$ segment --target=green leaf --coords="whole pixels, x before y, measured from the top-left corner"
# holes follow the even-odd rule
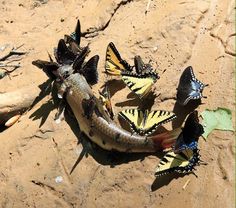
[[[204,128],[204,133],[202,136],[206,139],[211,132],[215,129],[220,130],[230,131],[234,131],[232,124],[232,115],[231,110],[230,110],[226,108],[221,108],[219,107],[215,110],[211,110],[207,109],[201,113],[203,120],[202,124]]]

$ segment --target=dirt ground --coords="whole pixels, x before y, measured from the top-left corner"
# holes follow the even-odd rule
[[[160,75],[160,79],[156,82],[154,91],[157,96],[152,108],[174,111],[179,118],[172,123],[173,128],[181,125],[186,116],[192,109],[179,107],[175,102],[176,88],[182,71],[189,65],[193,66],[196,77],[204,83],[208,84],[203,93],[207,98],[202,100],[203,104],[198,107],[199,114],[205,109],[215,109],[219,107],[230,108],[235,116],[235,93],[234,70],[235,52],[234,48],[235,38],[235,0],[178,0],[174,1],[154,0],[150,3],[149,11],[145,14],[146,6],[149,0],[86,0],[82,1],[70,0],[0,0],[0,46],[7,43],[17,46],[24,44],[21,49],[28,52],[21,61],[21,67],[11,74],[11,79],[7,76],[0,80],[0,92],[2,93],[33,85],[36,89],[47,80],[46,75],[30,63],[37,59],[48,60],[47,50],[51,54],[59,39],[73,32],[78,18],[81,22],[83,35],[80,45],[90,44],[90,57],[96,54],[100,55],[99,66],[99,82],[93,89],[96,95],[107,78],[103,72],[106,48],[110,41],[114,42],[123,58],[132,64],[134,55],[140,55],[146,63],[149,59]],[[6,208],[17,207],[38,207],[42,208],[65,207],[124,207],[195,208],[202,207],[206,208],[219,207],[235,208],[234,185],[235,145],[234,140],[235,136],[233,132],[214,131],[205,142],[201,137],[199,142],[201,159],[208,164],[199,166],[195,172],[198,177],[192,174],[186,175],[171,175],[155,179],[154,170],[160,159],[157,155],[143,154],[113,154],[94,147],[88,142],[80,144],[79,129],[75,120],[69,117],[59,125],[55,123],[54,118],[56,110],[48,94],[28,112],[21,117],[20,121],[0,134],[0,206]],[[114,110],[116,114],[124,108],[132,107],[139,104],[128,88],[114,81],[112,101]],[[188,179],[191,179],[185,190],[182,188]]]

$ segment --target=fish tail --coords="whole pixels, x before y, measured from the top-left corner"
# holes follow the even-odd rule
[[[176,129],[159,134],[154,135],[149,137],[148,138],[152,140],[155,148],[158,151],[167,149],[172,147],[174,144],[177,138],[181,132],[181,128],[176,128]]]

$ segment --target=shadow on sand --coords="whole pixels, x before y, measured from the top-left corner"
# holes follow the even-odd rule
[[[173,110],[173,111],[177,117],[177,118],[173,120],[172,124],[172,128],[174,129],[180,127],[183,123],[188,114],[194,111],[194,109],[195,109],[201,104],[201,100],[190,100],[188,104],[184,106],[181,105],[176,102],[175,103]]]
[[[58,99],[56,86],[52,81],[48,79],[47,81],[40,85],[39,86],[39,87],[41,90],[40,94],[36,97],[32,105],[32,107],[39,102],[44,98],[49,95],[51,94],[52,96],[52,98],[50,99],[45,103],[40,106],[40,108],[39,108],[31,114],[29,118],[33,119],[34,120],[41,119],[40,126],[38,127],[41,127],[46,121],[51,111],[58,107],[60,102],[60,100]]]
[[[181,178],[187,175],[192,174],[190,173],[184,173],[186,174],[180,173],[174,173],[174,172],[167,175],[164,175],[156,178],[151,186],[151,191],[153,191],[153,192],[164,186],[168,185],[173,179],[176,179]]]
[[[150,155],[154,155],[160,158],[163,156],[163,152],[157,153],[123,153],[111,151],[107,151],[101,148],[89,140],[89,139],[86,135],[82,133],[76,120],[69,106],[67,104],[65,114],[65,121],[66,121],[82,146],[82,151],[70,170],[71,175],[75,169],[79,164],[81,160],[89,155],[93,157],[99,164],[105,165],[114,168],[115,166],[139,160],[142,161],[145,157]],[[49,81],[47,81],[39,86],[42,91],[39,96],[35,99],[34,104],[38,103],[38,102],[51,93],[52,94],[52,98],[33,113],[31,114],[30,118],[33,118],[33,120],[42,118],[41,119],[40,127],[44,124],[51,111],[59,106],[60,101],[57,96],[56,86]],[[173,128],[179,127],[183,122],[186,116],[191,112],[199,105],[199,101],[194,101],[183,107],[176,103],[173,110],[177,116],[177,119],[173,123]],[[128,94],[128,98],[132,97],[134,103],[130,104],[131,100],[116,104],[116,105],[121,106],[138,106],[139,108],[150,109],[153,104],[155,99],[155,95],[151,94],[149,99],[144,103],[140,102],[138,97],[132,93]],[[173,174],[166,175],[155,179],[152,185],[152,192],[162,187],[169,184],[175,178],[182,177],[186,174],[177,174],[173,173]],[[115,85],[113,79],[111,90],[111,96],[113,96],[117,90],[123,89],[126,86],[119,80],[115,80]],[[166,131],[164,127],[158,129],[158,133]],[[108,80],[108,85],[110,82]],[[126,129],[128,128],[126,124]]]

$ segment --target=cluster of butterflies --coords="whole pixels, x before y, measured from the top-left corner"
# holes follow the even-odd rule
[[[159,176],[173,172],[185,173],[193,171],[196,165],[201,161],[198,146],[198,139],[204,132],[202,125],[199,124],[198,113],[199,112],[195,111],[189,114],[186,120],[185,125],[177,139],[175,144],[171,150],[167,152],[158,165],[155,172],[155,176]],[[134,66],[132,66],[122,59],[114,44],[110,42],[107,48],[105,67],[105,71],[108,75],[115,76],[119,76],[128,87],[133,92],[141,99],[145,99],[148,95],[154,85],[159,78],[159,76],[150,64],[145,64],[142,60],[140,56],[134,56]],[[131,109],[127,109],[120,112],[119,115],[125,119],[130,125],[132,132],[141,135],[149,135],[156,131],[157,127],[176,118],[175,114],[171,112],[161,110],[148,111],[150,110]],[[177,102],[183,106],[187,105],[190,100],[195,100],[203,98],[202,91],[206,85],[199,81],[194,75],[193,68],[189,65],[183,72],[180,78],[179,84],[177,88]],[[105,89],[106,98],[101,92],[103,103],[109,103],[108,108],[111,116],[113,116],[110,100],[110,97],[107,89]]]
[[[64,39],[59,40],[58,46],[54,52],[56,60],[55,63],[49,54],[50,61],[45,61],[39,60],[31,62],[43,70],[53,81],[59,76],[57,71],[61,64],[65,64],[72,65],[73,71],[68,71],[60,80],[64,79],[72,73],[82,73],[90,85],[96,84],[98,80],[97,66],[99,58],[97,54],[85,62],[86,57],[90,51],[88,46],[82,47],[80,45],[81,34],[80,21],[78,20],[75,32],[70,35],[65,35]],[[181,133],[178,137],[172,150],[168,151],[157,167],[155,174],[157,176],[172,172],[179,172],[183,173],[192,171],[197,164],[199,164],[200,158],[198,147],[198,138],[203,134],[203,127],[199,123],[197,110],[189,114]],[[134,66],[132,66],[122,59],[118,51],[113,43],[109,43],[106,53],[105,71],[108,75],[115,76],[119,76],[130,89],[133,92],[142,100],[147,96],[156,82],[159,78],[158,74],[149,63],[145,65],[140,56],[134,56]],[[151,111],[146,109],[125,109],[118,114],[129,123],[132,131],[137,134],[147,136],[153,133],[159,126],[176,118],[174,113],[162,110],[155,110]],[[190,100],[201,99],[203,89],[206,85],[195,78],[192,67],[187,67],[181,75],[177,91],[177,102],[182,105],[186,105]],[[111,103],[110,94],[106,84],[104,88],[100,93],[100,99],[103,104],[104,108],[112,119],[114,116]]]

